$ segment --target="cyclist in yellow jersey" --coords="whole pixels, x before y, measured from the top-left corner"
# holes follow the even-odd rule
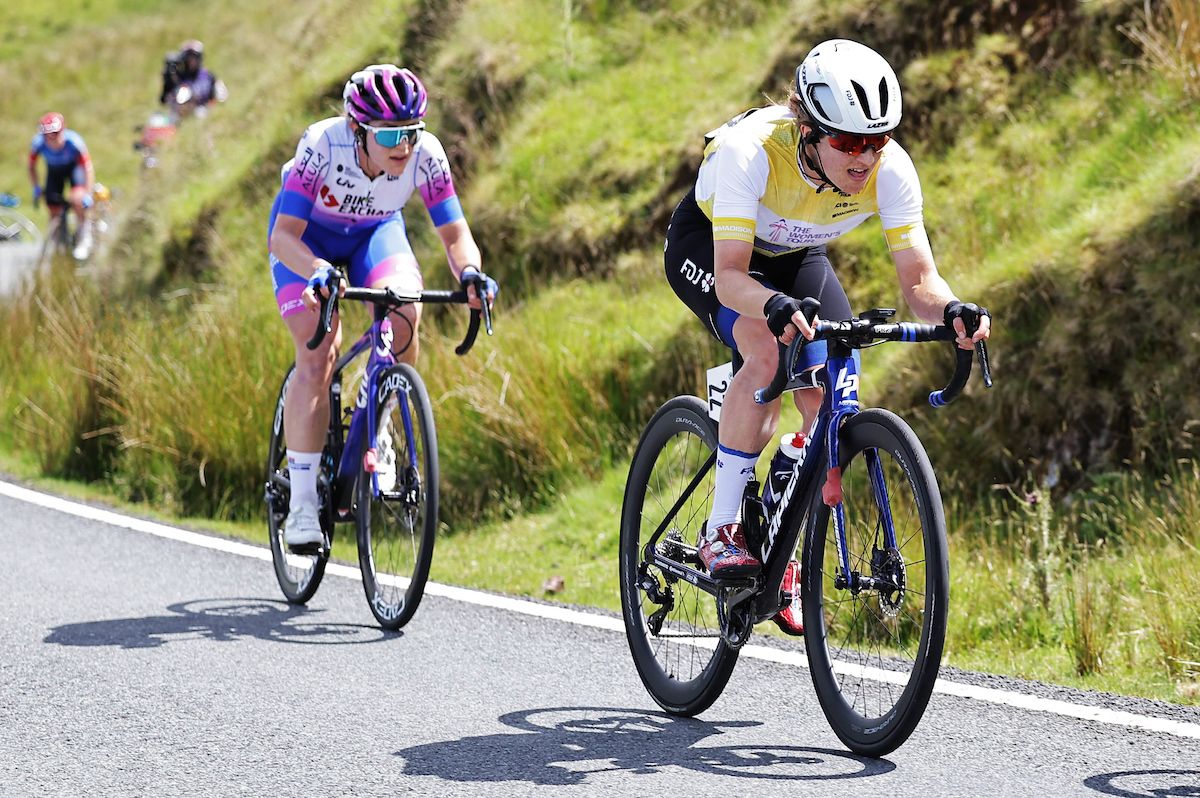
[[[741,523],[742,495],[762,450],[774,435],[781,404],[756,405],[752,391],[769,383],[777,366],[777,340],[789,343],[797,333],[812,339],[813,329],[800,311],[799,296],[818,299],[824,319],[850,318],[851,307],[826,254],[826,244],[878,214],[906,302],[918,318],[954,325],[960,347],[968,348],[991,333],[987,310],[959,300],[939,274],[923,226],[921,188],[911,158],[891,136],[901,119],[901,93],[895,72],[877,52],[857,42],[837,38],[815,46],[799,66],[788,105],[753,109],[711,132],[695,187],[680,203],[671,217],[664,258],[667,277],[673,289],[718,339],[732,348],[739,367],[726,393],[722,412],[712,513],[698,542],[700,559],[714,576],[752,575],[762,568],[756,553],[747,549]],[[796,390],[794,396],[807,430],[821,405],[821,388]],[[775,620],[786,632],[800,632],[798,606],[792,605]],[[805,365],[813,369],[825,361],[824,343],[818,342],[804,349]],[[783,587],[788,593],[798,578],[798,565],[791,563]]]

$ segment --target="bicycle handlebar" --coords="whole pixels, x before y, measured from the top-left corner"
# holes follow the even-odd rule
[[[933,341],[955,341],[958,335],[948,326],[903,322],[881,322],[867,318],[857,318],[844,321],[817,321],[813,340],[840,339],[853,348],[861,348],[877,341],[891,340],[915,343]],[[771,382],[767,387],[756,390],[754,396],[756,404],[767,404],[780,396],[793,376],[793,365],[799,352],[809,341],[798,334],[789,345],[779,343],[779,365]],[[957,348],[955,370],[945,388],[930,393],[929,402],[934,407],[942,407],[957,398],[965,386],[972,369],[973,352]],[[978,354],[982,376],[986,387],[992,387],[991,371],[985,343],[981,340],[975,344],[974,352]]]
[[[397,308],[406,304],[466,304],[469,300],[466,290],[449,291],[445,290],[425,290],[409,293],[403,293],[390,288],[381,289],[347,288],[340,298],[365,302]],[[309,350],[315,350],[332,330],[332,319],[340,294],[331,290],[330,295],[320,297],[319,319],[316,331],[306,345]],[[483,310],[471,308],[467,334],[455,349],[456,355],[465,355],[473,346],[479,329],[482,316],[488,336],[493,334],[491,314],[485,300],[480,303]]]

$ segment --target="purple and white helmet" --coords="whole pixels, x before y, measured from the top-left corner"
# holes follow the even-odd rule
[[[357,122],[369,124],[374,121],[403,121],[424,118],[428,102],[428,95],[422,83],[412,71],[389,64],[368,66],[352,75],[345,85],[343,95],[345,112]]]

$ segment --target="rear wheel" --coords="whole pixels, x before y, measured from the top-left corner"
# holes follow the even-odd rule
[[[736,664],[738,651],[722,639],[714,596],[645,559],[644,549],[657,528],[665,522],[666,529],[655,545],[655,551],[667,559],[697,567],[696,545],[701,527],[710,514],[715,471],[708,462],[717,446],[717,428],[700,398],[678,396],[664,404],[647,425],[632,461],[622,508],[620,538],[620,579],[623,615],[630,650],[642,682],[655,701],[670,713],[691,716],[708,708],[720,696]],[[693,490],[685,495],[686,487],[708,467]],[[683,497],[679,510],[671,516],[670,509]]]
[[[880,757],[901,745],[916,727],[928,703],[940,665],[945,632],[949,582],[944,515],[936,479],[924,449],[908,425],[892,413],[872,408],[850,418],[839,432],[845,535],[850,571],[847,575],[840,564],[833,513],[817,497],[813,523],[807,530],[803,555],[802,596],[806,647],[816,693],[830,725],[842,741],[856,753]],[[889,524],[894,531],[894,546],[887,539]]]
[[[376,472],[362,471],[358,487],[358,549],[365,593],[373,614],[384,629],[399,629],[409,621],[419,605],[430,570],[438,518],[438,461],[436,435],[430,400],[420,375],[408,364],[396,364],[380,374],[377,390]]]
[[[318,553],[304,555],[290,552],[283,538],[284,526],[289,511],[290,487],[283,423],[283,409],[286,396],[294,371],[294,365],[286,375],[280,389],[270,436],[265,494],[270,545],[277,580],[288,602],[305,604],[316,592],[322,580],[329,552],[328,545],[322,546]],[[322,507],[328,507],[328,475],[324,467],[318,482],[318,490],[322,498]],[[322,522],[327,544],[331,537],[331,524],[323,511]]]

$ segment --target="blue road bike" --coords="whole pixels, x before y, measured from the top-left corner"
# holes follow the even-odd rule
[[[825,396],[804,451],[776,505],[766,513],[755,480],[746,489],[743,514],[748,543],[764,563],[760,575],[751,578],[713,579],[697,556],[698,535],[711,509],[718,431],[715,408],[692,396],[674,397],[657,411],[642,434],[630,468],[621,516],[620,574],[623,616],[630,649],[642,682],[655,701],[670,713],[691,716],[708,708],[720,695],[755,624],[770,618],[792,598],[782,590],[784,572],[799,544],[805,649],[816,696],[833,731],[854,752],[878,757],[895,749],[913,732],[927,705],[940,667],[949,592],[945,520],[934,468],[916,435],[902,419],[885,409],[859,407],[859,374],[853,350],[888,341],[954,341],[954,331],[944,326],[889,322],[893,309],[875,309],[851,320],[816,323],[816,339],[828,342],[827,362],[814,375]],[[798,383],[792,365],[805,341],[799,336],[789,347],[780,346],[780,368],[771,384],[755,394],[756,401],[767,404]],[[956,370],[946,388],[929,395],[935,408],[958,397],[972,369],[973,352],[957,348]],[[976,346],[986,386],[992,384],[985,346]]]
[[[431,401],[420,375],[412,366],[395,361],[392,351],[393,326],[388,312],[413,303],[467,303],[467,291],[422,291],[409,294],[389,289],[349,288],[342,298],[373,304],[374,319],[368,330],[337,361],[329,390],[330,418],[317,481],[324,541],[314,547],[288,549],[282,534],[289,509],[290,489],[283,421],[284,402],[296,367],[290,367],[280,389],[270,436],[265,493],[271,549],[276,577],[286,598],[292,603],[305,604],[318,590],[330,553],[337,523],[356,523],[360,570],[368,604],[381,627],[394,630],[406,625],[418,607],[429,574],[438,519],[438,451]],[[482,318],[488,334],[493,334],[490,311],[485,301],[481,309],[471,309],[467,333],[455,353],[464,355],[475,342]],[[353,405],[343,408],[343,390],[349,365],[364,355],[368,356]],[[307,347],[314,350],[331,331],[337,298],[323,300],[318,327]]]

